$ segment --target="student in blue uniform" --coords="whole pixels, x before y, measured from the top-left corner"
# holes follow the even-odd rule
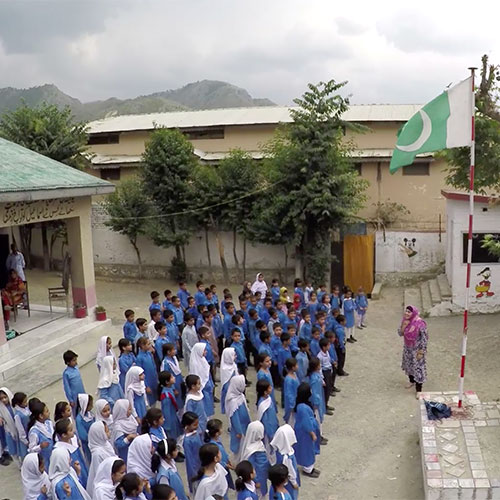
[[[185,403],[185,411],[193,413],[197,415],[199,421],[197,427],[199,433],[202,437],[206,429],[207,418],[204,401],[204,395],[201,389],[201,378],[197,375],[191,374],[186,377],[185,381],[187,392]]]
[[[227,347],[222,352],[220,368],[220,373],[221,395],[220,399],[221,403],[221,413],[225,415],[225,400],[230,381],[232,377],[238,374],[238,371],[236,363],[236,353],[233,347]]]
[[[80,481],[80,465],[76,464],[70,465],[70,456],[68,450],[62,448],[58,448],[53,451],[49,468],[49,476],[51,483],[54,496],[56,500],[90,500],[91,498]]]
[[[310,342],[312,338],[312,328],[311,315],[308,309],[302,309],[301,314],[302,320],[300,321],[299,328],[299,338],[303,339]]]
[[[133,345],[128,339],[124,338],[119,340],[118,345],[120,351],[120,355],[118,360],[120,372],[119,379],[120,385],[123,391],[125,389],[125,381],[126,375],[128,371],[132,366],[136,364],[136,357],[133,352]]]
[[[230,431],[230,449],[235,454],[239,453],[240,446],[250,421],[250,417],[245,396],[245,378],[242,374],[233,377],[230,381],[225,403],[226,413],[229,419]]]
[[[165,322],[166,330],[166,335],[168,342],[178,346],[179,334],[179,330],[177,325],[175,322],[175,317],[174,312],[170,309],[164,310],[163,317]]]
[[[310,294],[309,302],[307,306],[307,310],[309,311],[311,318],[311,322],[314,323],[316,319],[316,314],[320,306],[320,304],[318,301],[316,292],[312,291]]]
[[[163,346],[168,343],[172,343],[171,339],[167,335],[167,327],[165,323],[161,322],[157,322],[154,327],[157,335],[155,342],[154,340],[154,345],[156,357],[160,363],[163,361]]]
[[[293,419],[294,415],[293,413],[296,403],[297,390],[299,386],[299,381],[296,374],[298,367],[297,360],[293,358],[288,358],[285,364],[287,374],[284,380],[283,388],[284,414],[284,421],[293,425]]]
[[[119,383],[119,375],[115,358],[111,356],[107,356],[102,359],[101,369],[99,373],[99,379],[97,385],[100,399],[106,400],[109,404],[111,409],[113,408],[114,404],[118,399],[122,399],[124,395],[123,391]]]
[[[232,318],[235,313],[235,305],[231,302],[226,302],[225,305],[226,313],[225,311],[224,316],[223,327],[224,337],[227,341],[230,337],[233,326]]]
[[[333,390],[332,380],[332,363],[329,352],[330,348],[330,341],[326,338],[322,338],[320,341],[320,351],[317,356],[320,363],[320,367],[322,374],[322,378],[324,383],[322,384],[324,395],[325,411],[329,410],[329,415],[333,409],[328,405],[330,396]]]
[[[237,476],[236,483],[235,483],[237,494],[237,500],[259,500],[259,494],[258,496],[256,485],[254,481],[256,474],[253,465],[247,460],[242,460],[236,467],[235,472]]]
[[[152,352],[150,341],[146,338],[140,338],[137,343],[138,348],[137,361],[137,365],[143,368],[145,377],[144,379],[146,388],[147,399],[150,406],[152,406],[156,403],[157,397],[157,392],[158,380],[156,364]]]
[[[308,380],[311,390],[311,397],[310,402],[314,412],[315,417],[319,425],[320,431],[323,422],[325,413],[328,411],[328,415],[334,415],[332,411],[327,409],[325,401],[325,388],[327,387],[323,380],[323,376],[321,370],[321,361],[317,358],[313,358],[310,363],[308,376]],[[320,440],[320,444],[326,445],[329,441],[321,435]]]
[[[257,419],[262,422],[264,429],[264,444],[269,457],[272,453],[270,443],[275,433],[279,426],[279,423],[276,411],[276,407],[273,403],[271,396],[273,388],[270,382],[265,379],[257,380],[256,388],[257,396]]]
[[[322,311],[323,312],[328,316],[330,316],[331,312],[331,298],[329,294],[325,293],[324,293],[320,299],[318,294],[318,301],[320,301],[320,305],[318,309],[318,311]]]
[[[63,418],[56,421],[54,428],[55,428],[55,435],[57,439],[54,445],[53,452],[60,448],[66,449],[69,453],[72,467],[75,463],[79,463],[80,469],[79,479],[84,488],[87,488],[88,470],[83,454],[78,445],[78,441],[74,439],[75,435],[75,429],[73,424],[69,418]]]
[[[213,498],[214,495],[225,498],[228,489],[227,478],[226,480],[227,472],[220,463],[220,450],[215,444],[207,443],[200,448],[199,453],[201,467],[197,475],[193,478],[193,482],[198,482],[195,495],[193,500],[207,500]]]
[[[274,500],[292,500],[292,497],[286,488],[289,478],[289,473],[288,469],[285,465],[281,464],[275,464],[269,468],[268,475],[269,479],[271,483],[271,498]]]
[[[0,427],[4,432],[6,444],[6,447],[10,456],[16,458],[20,464],[18,452],[18,434],[15,423],[14,416],[15,416],[12,404],[13,395],[9,389],[5,387],[0,387]]]
[[[270,397],[276,410],[278,409],[276,403],[274,391],[274,386],[272,377],[270,369],[272,363],[271,356],[265,353],[261,353],[257,358],[256,368],[257,370],[257,381],[262,380],[266,380],[271,384],[272,389]]]
[[[177,297],[179,297],[181,303],[181,307],[185,310],[187,310],[189,306],[188,303],[188,299],[191,295],[189,291],[187,290],[187,286],[185,282],[181,281],[178,285],[179,285],[179,289],[177,292]]]
[[[357,294],[355,299],[356,305],[356,310],[358,317],[358,322],[357,326],[361,329],[366,327],[365,320],[368,307],[368,301],[365,293],[363,287],[358,287]]]
[[[138,332],[137,327],[135,321],[135,314],[133,310],[127,309],[124,313],[126,320],[123,326],[123,335],[125,339],[129,340],[131,344],[134,344],[138,336]]]
[[[21,462],[28,453],[28,427],[30,412],[28,406],[27,394],[20,392],[14,394],[12,401],[12,405],[14,412],[14,422],[17,430],[18,438],[18,455]]]
[[[298,343],[299,351],[295,357],[297,360],[298,365],[297,376],[300,383],[306,380],[309,363],[310,356],[309,347],[309,343],[304,339],[300,339]]]
[[[313,478],[318,478],[321,472],[314,468],[316,457],[320,452],[320,432],[319,425],[316,419],[310,402],[311,396],[311,390],[309,384],[302,382],[297,391],[297,397],[295,411],[295,424],[294,428],[297,440],[297,442],[294,447],[297,463],[303,467],[303,474]]]
[[[258,354],[267,354],[272,359],[273,352],[270,344],[271,340],[271,335],[267,329],[267,327],[264,331],[262,328],[258,334],[260,339],[260,344],[258,352]]]
[[[280,338],[281,344],[277,352],[278,371],[283,380],[286,375],[284,371],[286,360],[292,357],[290,346],[291,340],[289,333],[283,332]]]
[[[184,434],[182,438],[182,444],[185,456],[186,474],[190,492],[193,493],[194,489],[191,479],[195,477],[201,467],[199,455],[199,451],[203,443],[200,434],[198,427],[199,423],[198,415],[188,410],[183,414],[181,422],[184,430]]]
[[[63,359],[66,367],[63,373],[63,386],[66,397],[72,408],[76,408],[78,394],[86,392],[83,383],[79,369],[77,365],[78,356],[75,352],[68,350],[63,355]]]
[[[292,354],[293,357],[295,357],[299,351],[298,344],[299,339],[297,335],[297,328],[296,324],[289,324],[287,329],[287,333],[290,337],[290,350]]]
[[[133,366],[128,372],[126,377],[125,386],[126,387],[125,394],[126,400],[127,398],[132,407],[132,415],[140,420],[146,413],[146,388],[144,380],[145,377],[143,368],[139,366]]]
[[[188,297],[188,307],[186,310],[187,314],[188,313],[197,321],[199,315],[195,300],[193,296],[189,296],[191,297]]]
[[[119,457],[126,463],[128,456],[128,450],[130,445],[137,435],[138,431],[138,424],[136,419],[132,414],[132,407],[130,403],[127,399],[119,399],[115,404],[113,411],[113,423],[111,431],[111,442]]]
[[[279,300],[280,296],[280,289],[279,282],[277,279],[273,279],[271,283],[271,287],[270,289],[273,306],[277,304],[275,303]]]
[[[286,465],[288,472],[288,482],[285,486],[292,500],[297,500],[300,483],[300,477],[294,450],[293,446],[297,440],[293,429],[289,424],[284,424],[277,430],[273,439],[271,445],[276,454],[276,463]],[[271,494],[273,490],[270,493],[270,498],[274,498]]]
[[[184,403],[182,391],[183,379],[179,363],[176,354],[176,349],[174,345],[169,343],[163,346],[163,351],[164,357],[161,366],[161,371],[166,371],[172,374],[173,378],[173,388],[178,410],[182,409],[184,407]]]
[[[275,387],[282,387],[282,375],[280,375],[278,365],[278,354],[281,347],[281,336],[283,331],[280,323],[273,323],[273,334],[270,340],[270,345],[272,353],[272,360],[271,373],[273,378],[273,382]]]
[[[332,310],[337,309],[340,311],[342,308],[342,300],[340,294],[340,289],[338,285],[334,285],[332,288],[332,293],[330,297],[331,306]]]
[[[196,306],[203,305],[207,304],[206,303],[205,287],[202,281],[200,281],[200,280],[196,282],[196,288],[197,290],[194,296],[195,300]]]
[[[174,387],[175,379],[171,372],[163,371],[159,375],[159,397],[161,404],[161,408],[164,419],[163,427],[168,437],[176,439],[182,434],[182,429],[178,415],[178,407]]]
[[[88,463],[90,463],[91,457],[91,453],[88,444],[88,433],[91,426],[95,421],[95,417],[92,412],[93,404],[93,398],[91,395],[83,393],[78,395],[77,413],[75,419],[77,434],[82,444],[83,451]]]
[[[53,439],[54,429],[52,421],[50,419],[50,413],[48,407],[42,402],[36,401],[31,404],[31,414],[28,426],[28,451],[41,454],[44,460],[46,467],[50,467],[50,460],[54,442]]]
[[[23,500],[47,500],[51,494],[51,484],[47,473],[45,470],[43,459],[39,454],[33,453],[29,453],[23,461],[21,472],[21,477],[23,488]]]
[[[204,441],[206,443],[212,443],[218,446],[221,454],[220,464],[226,469],[227,473],[226,477],[228,484],[229,488],[234,489],[234,485],[233,480],[231,476],[230,471],[233,467],[230,460],[229,461],[229,456],[222,442],[221,441],[221,437],[223,429],[223,424],[221,420],[217,419],[210,419],[207,424],[207,428],[205,432]]]
[[[231,332],[231,341],[230,346],[234,348],[236,355],[236,363],[238,368],[238,372],[240,375],[244,375],[246,381],[247,365],[247,361],[244,349],[243,341],[242,343],[241,338],[241,330],[235,326]]]
[[[352,297],[352,292],[349,288],[345,293],[343,302],[344,314],[346,321],[346,326],[345,324],[347,341],[351,343],[358,341],[354,338],[353,334],[355,323],[355,311],[357,306],[355,301]]]
[[[268,490],[267,479],[267,475],[270,464],[268,458],[265,446],[263,441],[265,433],[263,424],[258,420],[250,422],[245,437],[242,444],[240,455],[240,460],[248,460],[252,465],[256,473],[255,482],[258,490],[261,496],[266,497]]]
[[[335,332],[337,340],[335,346],[337,356],[338,360],[337,375],[340,376],[347,376],[349,375],[344,369],[346,357],[346,347],[345,328],[346,320],[344,316],[339,314],[337,317],[337,325],[335,328]]]
[[[210,366],[206,358],[206,345],[202,342],[195,344],[190,355],[190,360],[189,373],[199,376],[203,398],[203,402],[206,416],[209,417],[214,414],[214,384],[210,372]]]
[[[168,485],[174,490],[178,500],[188,500],[181,477],[176,466],[175,460],[178,455],[177,443],[175,439],[169,438],[160,442],[159,442],[152,460],[152,470],[156,475],[155,481],[157,485]]]
[[[298,294],[300,298],[300,302],[301,308],[302,309],[306,306],[305,295],[304,296],[303,284],[302,280],[298,278],[297,277],[294,281],[294,294]]]
[[[204,313],[205,323],[198,331],[199,338],[201,343],[205,344],[205,358],[209,365],[209,369],[212,381],[214,380],[216,370],[216,366],[214,354],[210,340],[213,338],[213,331],[211,327],[212,315],[208,312]]]
[[[310,343],[310,352],[313,357],[317,357],[318,353],[320,352],[320,348],[319,344],[321,337],[321,330],[317,327],[313,327],[312,332],[312,339]]]
[[[168,289],[164,290],[164,295],[165,299],[163,300],[162,305],[163,310],[172,309],[172,297],[173,299],[172,291]]]
[[[115,490],[115,495],[117,500],[148,500],[152,498],[151,493],[150,481],[145,481],[138,473],[129,472],[124,475]]]
[[[160,297],[160,293],[157,291],[152,291],[150,295],[152,302],[149,307],[149,311],[150,313],[154,310],[162,310],[162,306]]]

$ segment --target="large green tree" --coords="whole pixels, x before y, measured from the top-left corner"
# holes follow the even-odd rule
[[[151,135],[145,146],[145,151],[142,157],[144,165],[142,173],[145,188],[160,218],[150,225],[149,233],[155,244],[166,248],[175,247],[176,254],[175,261],[176,265],[180,265],[185,262],[183,249],[190,237],[190,216],[184,213],[192,208],[193,200],[189,179],[198,162],[194,157],[192,143],[177,129],[156,128]]]
[[[138,276],[142,279],[142,262],[140,250],[137,240],[139,236],[146,235],[148,224],[148,217],[153,213],[150,200],[146,194],[142,181],[134,176],[121,181],[114,192],[107,197],[103,204],[110,218],[104,223],[113,230],[127,237],[129,241],[136,253],[138,264]]]
[[[261,230],[256,232],[258,238],[267,243],[276,243],[276,237],[267,238],[261,229],[266,225],[281,234],[283,244],[290,240],[295,244],[297,265],[296,273],[304,274],[317,284],[325,279],[331,263],[330,246],[332,232],[352,220],[364,203],[366,182],[361,179],[353,167],[351,156],[352,146],[345,141],[344,132],[346,124],[342,120],[342,115],[348,110],[349,100],[339,94],[345,84],[332,81],[311,85],[301,98],[293,100],[298,107],[291,111],[293,122],[284,127],[269,146],[265,165],[268,177],[267,182],[273,185],[262,200],[262,210],[258,212],[258,220],[253,223]]]
[[[32,108],[23,103],[20,107],[3,115],[0,122],[0,136],[46,156],[76,168],[82,168],[88,164],[88,160],[85,155],[87,144],[86,124],[82,122],[75,122],[71,110],[67,107],[61,110],[57,106],[45,103]],[[44,255],[44,269],[48,270],[51,266],[51,252],[54,242],[54,235],[59,235],[65,240],[65,226],[63,222],[56,221],[41,223],[43,251]],[[29,264],[30,258],[31,230],[33,225],[20,226],[21,238],[25,255]],[[49,227],[52,231],[50,248],[47,234]]]

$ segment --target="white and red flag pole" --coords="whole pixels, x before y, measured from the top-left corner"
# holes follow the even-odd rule
[[[462,408],[463,402],[466,353],[468,334],[469,307],[471,274],[472,252],[473,221],[474,209],[474,187],[475,165],[475,97],[474,88],[475,72],[476,68],[469,68],[471,72],[471,90],[472,94],[471,105],[471,133],[470,156],[469,185],[469,215],[468,226],[467,255],[465,297],[463,320],[463,332],[459,386],[459,392],[458,407]]]

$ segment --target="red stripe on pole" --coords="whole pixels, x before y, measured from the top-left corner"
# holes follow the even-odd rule
[[[468,240],[472,240],[472,238],[473,232],[472,234],[473,226],[473,214],[469,214],[469,218],[468,235]]]
[[[470,287],[470,280],[471,272],[471,268],[470,264],[467,264],[466,275],[466,290],[468,291]]]
[[[476,117],[472,116],[472,135],[471,133],[472,141],[476,140],[475,139],[475,118]]]
[[[464,311],[463,320],[463,331],[466,332],[467,332],[468,326],[468,310],[466,310]]]
[[[461,365],[461,378],[465,377],[464,376],[465,368],[465,362],[466,356],[464,355],[462,356]]]

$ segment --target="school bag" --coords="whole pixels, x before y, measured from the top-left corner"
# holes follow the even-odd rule
[[[427,415],[429,420],[440,420],[444,418],[448,418],[451,417],[451,408],[444,403],[432,401],[424,401],[426,407]]]

